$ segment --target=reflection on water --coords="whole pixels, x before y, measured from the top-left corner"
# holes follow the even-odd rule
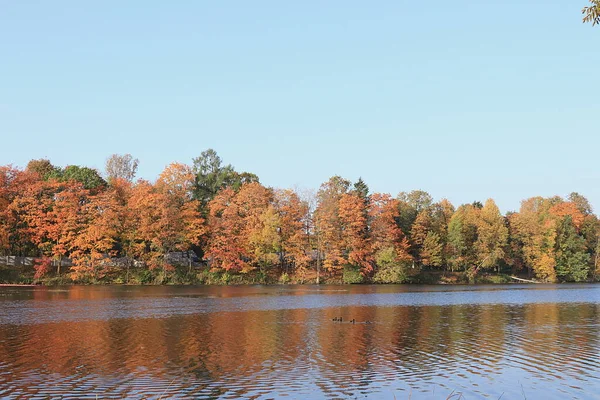
[[[539,286],[495,287],[423,287],[381,286],[337,287],[168,287],[144,288],[128,287],[0,288],[0,397],[145,398],[278,398],[442,398],[461,391],[465,398],[597,398],[600,391],[600,286],[589,285]],[[342,316],[344,323],[331,321]]]

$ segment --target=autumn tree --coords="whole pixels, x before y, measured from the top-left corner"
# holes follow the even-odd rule
[[[105,175],[109,183],[111,183],[118,179],[132,182],[135,177],[139,163],[139,159],[134,159],[131,154],[127,154],[121,155],[117,154],[113,154],[106,160],[105,167]]]
[[[208,239],[204,257],[208,262],[212,270],[239,271],[246,271],[251,269],[247,262],[249,256],[247,252],[244,240],[244,231],[243,222],[238,213],[238,207],[235,201],[236,192],[231,188],[225,188],[219,192],[208,204]]]
[[[136,256],[145,261],[150,269],[160,269],[164,275],[175,268],[167,257],[171,252],[185,252],[200,244],[206,231],[204,220],[199,211],[199,203],[192,199],[193,177],[191,169],[184,164],[174,163],[166,167],[160,176],[155,185],[142,181],[138,182],[133,189],[130,199],[130,208],[133,212],[131,225],[136,228],[130,236],[131,250]]]
[[[176,202],[183,203],[192,199],[193,195],[194,177],[192,168],[187,165],[180,163],[170,163],[160,174],[155,186],[159,192],[172,195]]]
[[[446,199],[442,199],[440,202],[435,203],[431,206],[432,230],[438,234],[445,241],[448,231],[448,225],[455,211],[455,208],[450,201]]]
[[[25,187],[13,201],[11,207],[15,213],[20,215],[30,239],[38,248],[42,255],[55,260],[57,265],[56,273],[60,275],[62,259],[70,252],[73,240],[79,235],[83,222],[79,220],[81,213],[81,207],[87,200],[88,194],[81,184],[74,182],[58,182],[54,180],[33,182]]]
[[[317,251],[319,259],[317,262],[323,259],[323,265],[326,270],[333,271],[338,271],[343,267],[346,262],[344,255],[345,241],[340,218],[340,212],[339,207],[341,198],[349,190],[350,182],[338,176],[334,176],[321,185],[320,189],[317,195],[318,199],[318,205],[315,211],[315,234],[317,237]]]
[[[111,181],[111,186],[107,189],[114,200],[113,207],[115,207],[116,218],[118,218],[117,249],[120,256],[132,258],[131,249],[132,244],[129,240],[129,233],[136,228],[132,224],[134,219],[132,214],[133,210],[129,207],[133,190],[134,184],[126,179],[116,178]]]
[[[13,182],[17,173],[17,171],[10,166],[1,166],[0,169],[0,251],[3,255],[11,252],[11,221],[9,207],[13,200]]]
[[[60,173],[60,169],[51,164],[51,162],[47,159],[39,159],[35,160],[30,160],[26,167],[26,171],[28,171],[37,174],[41,180],[47,180],[53,174]]]
[[[555,268],[556,262],[555,257],[556,221],[551,215],[549,211],[552,206],[556,204],[556,200],[537,197],[522,201],[520,211],[511,216],[511,225],[514,230],[514,237],[520,242],[525,265],[533,272],[537,278],[545,281],[554,282],[556,279],[556,273]]]
[[[568,201],[574,204],[581,214],[585,216],[592,215],[593,213],[593,209],[587,198],[580,194],[576,192],[571,192],[568,197]]]
[[[13,246],[16,242],[24,242],[31,241],[36,247],[44,235],[37,225],[39,210],[44,209],[43,198],[40,194],[42,191],[43,181],[39,180],[34,180],[22,188],[20,192],[13,195],[9,194],[9,190],[5,189],[6,197],[4,201],[6,205],[2,218],[5,226],[6,241],[9,248]]]
[[[322,255],[320,251],[321,247],[321,238],[318,231],[317,220],[318,216],[315,212],[318,206],[318,195],[316,190],[312,189],[297,189],[295,192],[303,205],[302,221],[303,235],[308,245],[306,261],[306,265],[301,266],[296,272],[296,275],[303,283],[311,274],[309,267],[314,266],[315,277],[315,281],[318,285],[320,281],[322,262]]]
[[[28,188],[37,185],[40,179],[39,175],[30,171],[23,171],[11,166],[0,167],[0,243],[4,242],[4,248],[5,254],[24,256],[31,255],[36,255],[37,246],[30,239],[31,230],[28,225],[27,216],[28,209],[15,201]]]
[[[370,241],[368,234],[367,215],[367,204],[361,195],[361,191],[360,192],[344,193],[339,200],[339,213],[340,223],[343,231],[344,247],[343,255],[347,264],[354,266],[359,267],[362,275],[366,277],[370,276],[373,271],[373,262],[371,250]]]
[[[431,259],[432,255],[437,254],[437,241],[441,246],[441,262],[427,264],[422,260],[423,264],[437,267],[441,267],[446,264],[448,255],[448,226],[455,211],[455,208],[450,201],[446,199],[445,198],[431,206],[431,237],[427,242],[426,246],[424,242],[423,249],[427,248],[427,254],[426,259]]]
[[[109,192],[101,192],[91,196],[82,206],[80,214],[80,227],[75,237],[69,241],[70,256],[73,263],[71,270],[71,276],[74,281],[89,278],[95,281],[102,278],[110,272],[111,264],[110,258],[115,255],[114,247],[118,230],[118,218],[115,212],[115,200]]]
[[[432,231],[432,223],[433,225],[431,210],[428,208],[419,211],[412,225],[410,233],[411,251],[415,259],[420,262],[423,246],[428,233]]]
[[[477,262],[477,258],[475,250],[475,244],[478,238],[477,227],[477,223],[480,211],[479,207],[471,204],[460,206],[456,211],[449,222],[448,231],[448,263],[451,270],[466,270],[475,266]]]
[[[523,201],[519,212],[502,215],[493,200],[463,205],[457,209],[446,199],[435,204],[429,194],[420,190],[400,194],[395,199],[385,194],[370,194],[367,184],[360,178],[353,184],[337,176],[324,183],[315,195],[302,198],[297,192],[263,187],[254,174],[236,172],[231,165],[224,165],[214,150],[207,150],[189,166],[176,162],[166,167],[154,184],[143,180],[133,183],[137,162],[129,155],[113,155],[107,162],[107,184],[94,169],[79,166],[55,167],[46,159],[30,160],[25,170],[8,166],[0,167],[0,254],[39,257],[36,262],[37,278],[56,267],[56,274],[62,274],[63,259],[69,258],[74,262],[70,273],[75,280],[99,280],[121,267],[114,257],[125,257],[128,266],[138,260],[159,273],[153,274],[157,283],[175,268],[175,253],[194,250],[215,270],[246,273],[257,270],[264,274],[293,272],[305,278],[315,265],[318,279],[321,266],[337,278],[342,269],[344,282],[348,272],[380,282],[404,282],[422,266],[471,272],[507,266],[515,272],[526,269],[541,281],[582,281],[600,276],[600,222],[587,198],[573,191],[566,200],[558,196],[547,198],[536,197]]]
[[[432,197],[427,192],[420,190],[416,190],[409,192],[402,192],[398,194],[398,204],[400,215],[398,222],[405,235],[410,236],[411,230],[419,212],[429,208],[432,205],[433,201]]]
[[[238,209],[238,215],[242,220],[244,245],[247,249],[249,269],[259,269],[262,273],[271,270],[278,262],[278,254],[281,250],[280,230],[281,226],[280,217],[272,203],[273,199],[273,191],[256,182],[243,185],[237,194],[235,199]]]
[[[386,194],[375,193],[371,195],[369,213],[369,230],[372,250],[376,266],[374,281],[381,283],[402,283],[408,276],[408,270],[414,258],[410,255],[410,245],[398,223],[400,218],[399,201]]]
[[[423,241],[422,246],[420,253],[420,260],[423,265],[435,267],[441,267],[443,264],[443,253],[444,245],[441,238],[439,234],[433,231],[429,231]]]
[[[209,217],[208,221],[209,235],[205,257],[209,262],[213,270],[224,269],[222,270],[246,273],[257,268],[263,270],[271,268],[276,261],[276,255],[279,250],[280,240],[278,228],[280,224],[279,217],[272,206],[273,192],[256,182],[243,185],[237,193],[232,187],[221,190],[209,204]]]
[[[274,206],[279,216],[279,235],[281,243],[280,249],[280,263],[284,266],[292,266],[295,268],[305,269],[309,267],[311,260],[311,250],[310,233],[311,227],[306,225],[310,223],[309,206],[306,202],[301,200],[299,195],[291,190],[276,190],[274,193]]]
[[[549,213],[553,216],[559,219],[569,216],[573,224],[578,231],[580,230],[584,222],[585,216],[579,209],[575,203],[571,202],[561,202],[554,205],[549,209]]]
[[[499,272],[499,263],[504,258],[508,237],[508,229],[504,219],[495,203],[492,199],[488,199],[478,214],[477,225],[477,239],[475,243],[477,262],[477,266],[486,269],[496,267]]]
[[[174,251],[187,251],[200,244],[205,233],[204,219],[199,212],[200,203],[192,198],[194,178],[192,169],[186,165],[178,163],[172,163],[162,172],[155,186],[156,198],[160,203],[161,217],[159,221],[160,232],[154,241],[154,247],[162,253],[163,266],[169,265],[164,260],[164,255]]]

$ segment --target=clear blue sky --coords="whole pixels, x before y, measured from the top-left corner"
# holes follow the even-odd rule
[[[114,153],[130,153],[140,159],[139,176],[152,180],[171,161],[188,162],[210,146],[237,169],[257,173],[265,185],[280,187],[316,187],[336,173],[354,181],[361,175],[373,190],[393,193],[415,189],[427,190],[437,199],[446,197],[456,204],[494,197],[503,211],[517,209],[521,200],[534,195],[566,195],[573,190],[583,193],[600,212],[600,28],[582,24],[580,10],[588,0],[392,1],[59,1],[5,0],[0,5],[0,164],[26,165],[29,159],[47,157],[56,165],[80,164],[102,169],[107,156]]]

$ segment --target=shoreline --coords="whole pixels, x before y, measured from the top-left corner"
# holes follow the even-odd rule
[[[43,285],[33,284],[18,284],[4,283],[0,283],[0,287],[30,287],[41,286]]]
[[[255,271],[244,274],[240,274],[225,272],[212,272],[207,269],[190,271],[186,268],[168,272],[159,270],[149,273],[143,270],[132,270],[127,274],[119,272],[90,279],[79,279],[73,280],[68,273],[58,275],[50,275],[40,278],[35,278],[32,271],[26,272],[13,270],[11,274],[0,275],[0,287],[66,286],[75,285],[133,285],[156,286],[185,285],[218,286],[269,285],[357,285],[369,284],[382,285],[392,284],[411,285],[441,285],[522,284],[529,284],[533,285],[545,283],[530,276],[527,272],[519,273],[509,272],[487,272],[473,276],[467,271],[447,271],[425,270],[403,276],[399,279],[386,282],[377,282],[372,279],[347,279],[345,272],[341,271],[335,274],[331,273],[322,273],[319,278],[314,271],[301,275],[282,273],[275,271],[267,273]],[[591,278],[584,283],[593,283],[598,281]]]

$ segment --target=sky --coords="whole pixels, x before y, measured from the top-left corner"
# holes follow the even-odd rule
[[[600,28],[581,23],[581,10],[588,0],[551,0],[313,1],[101,1],[65,1],[0,0],[0,163],[24,167],[30,159],[49,158],[54,165],[84,165],[102,170],[108,155],[129,153],[141,160],[137,176],[153,181],[167,164],[175,161],[190,164],[204,149],[213,148],[239,171],[255,172],[265,186],[315,188],[336,174],[354,181],[362,177],[374,192],[428,191],[435,199],[447,198],[456,205],[494,198],[502,211],[518,210],[521,200],[534,196],[568,195],[573,190],[585,195],[600,212],[600,79]]]

